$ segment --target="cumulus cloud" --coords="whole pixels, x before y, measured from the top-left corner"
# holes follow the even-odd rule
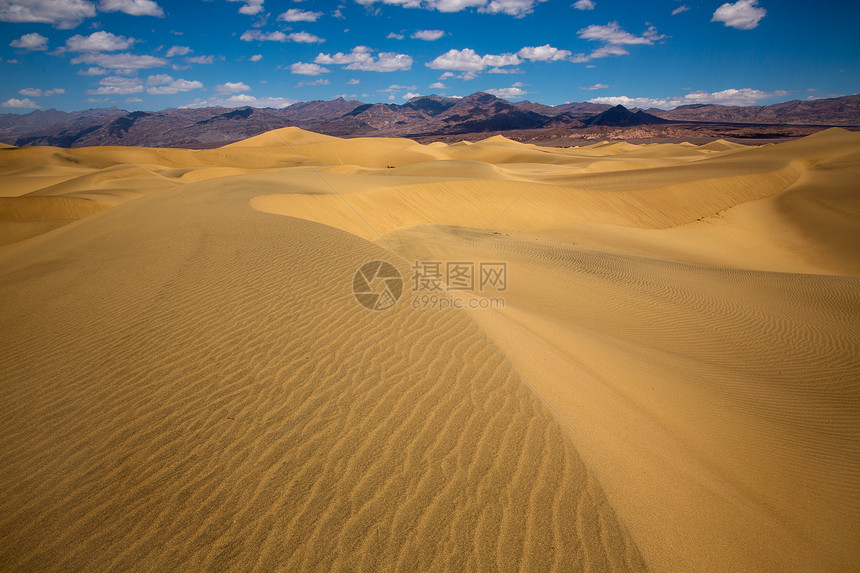
[[[431,84],[428,86],[432,89],[447,89],[447,87],[444,83],[440,82],[435,82]]]
[[[195,64],[210,64],[214,63],[214,56],[210,55],[206,55],[204,56],[202,55],[200,56],[189,57],[185,59],[187,62]]]
[[[327,68],[315,63],[296,62],[291,65],[290,68],[292,74],[302,75],[315,76],[330,72]]]
[[[781,90],[770,92],[746,88],[739,89],[728,89],[717,92],[696,91],[679,97],[653,98],[618,96],[607,96],[590,99],[591,103],[600,103],[612,105],[623,105],[627,107],[638,107],[642,108],[655,107],[665,109],[671,109],[682,105],[701,104],[715,104],[733,106],[743,106],[754,105],[764,99],[787,95],[789,93]]]
[[[174,46],[169,48],[166,53],[166,57],[170,57],[186,55],[194,51],[190,47],[184,46]]]
[[[393,39],[402,40],[406,37],[402,34],[400,34],[392,32],[385,37],[388,39]]]
[[[279,97],[257,97],[247,94],[238,94],[223,98],[214,98],[207,100],[196,100],[192,103],[181,107],[183,109],[210,107],[222,107],[233,108],[240,107],[271,108],[282,109],[296,102],[295,100]]]
[[[255,54],[250,57],[249,60],[253,62],[258,62],[262,60],[262,55],[260,54]]]
[[[579,10],[593,10],[595,7],[595,2],[592,0],[579,0],[571,6]]]
[[[743,30],[748,30],[756,28],[761,20],[767,13],[765,9],[758,6],[757,0],[739,0],[734,3],[726,3],[720,6],[714,13],[711,21],[716,22],[723,22],[725,26]]]
[[[409,37],[414,39],[418,39],[428,41],[434,41],[440,39],[447,33],[442,30],[418,30]]]
[[[494,89],[487,89],[486,92],[504,99],[522,96],[528,93],[528,92],[522,89],[523,83],[521,82],[517,82],[510,87]]]
[[[325,42],[325,39],[316,36],[316,35],[302,31],[289,34],[287,38],[291,41],[299,43],[320,43]]]
[[[468,72],[479,72],[489,67],[500,67],[507,66],[518,65],[522,62],[517,55],[508,53],[497,55],[490,54],[484,55],[480,55],[470,48],[466,48],[461,50],[453,49],[437,57],[426,65],[433,69],[452,70]]]
[[[146,83],[149,86],[145,92],[152,95],[171,95],[179,93],[203,88],[203,84],[197,80],[174,79],[172,76],[163,74],[149,76]]]
[[[349,53],[338,52],[332,55],[321,53],[313,60],[318,64],[333,64],[342,65],[349,70],[384,72],[390,72],[411,69],[413,58],[409,55],[390,52],[379,52],[377,56],[373,56],[373,50],[365,46],[357,46]]]
[[[77,34],[69,38],[66,42],[66,48],[71,51],[78,52],[103,52],[123,50],[130,48],[137,41],[133,38],[128,38],[103,31],[97,31],[88,36],[84,36]]]
[[[62,94],[66,93],[64,88],[59,88],[44,90],[37,88],[25,88],[18,91],[18,94],[31,97],[49,97],[55,95]]]
[[[324,78],[320,78],[312,81],[302,81],[297,83],[295,87],[319,86],[320,85],[329,85],[330,81]]]
[[[3,108],[22,109],[40,109],[39,105],[28,98],[19,99],[15,98],[11,98],[0,104]]]
[[[628,55],[630,53],[627,50],[620,46],[612,45],[608,45],[597,49],[588,54],[575,54],[570,60],[577,63],[587,62],[596,59],[614,56]]]
[[[408,90],[413,90],[417,89],[417,86],[411,85],[409,86],[396,84],[392,84],[385,88],[377,91],[391,93],[399,91]]]
[[[578,36],[583,39],[603,42],[608,44],[617,45],[627,45],[640,44],[649,45],[658,40],[665,38],[665,35],[658,34],[655,26],[650,26],[642,36],[636,36],[625,31],[619,26],[618,22],[611,22],[606,25],[591,25],[579,31]]]
[[[575,54],[570,60],[574,62],[587,62],[591,60],[613,56],[618,56],[630,54],[623,45],[650,45],[667,37],[659,33],[654,26],[649,26],[641,36],[637,36],[623,30],[617,22],[611,22],[606,25],[591,25],[580,30],[577,35],[584,40],[603,42],[603,46],[594,50],[589,54],[581,53]]]
[[[546,44],[546,45],[535,47],[523,47],[517,54],[520,58],[535,61],[553,61],[564,60],[570,56],[571,52],[567,50],[561,50]]]
[[[110,73],[107,69],[96,67],[91,67],[84,70],[78,70],[78,75],[90,76],[103,75],[107,75]]]
[[[28,33],[12,41],[9,45],[14,48],[36,51],[42,51],[47,49],[48,38],[37,33]]]
[[[96,15],[96,8],[91,2],[83,0],[3,0],[0,3],[0,21],[10,22],[43,23],[51,24],[60,29],[68,29],[73,28],[79,24],[86,18],[90,18]]]
[[[220,94],[235,93],[239,93],[249,91],[252,89],[248,85],[243,82],[226,82],[226,83],[215,86],[215,91]]]
[[[324,14],[321,12],[307,11],[300,9],[292,8],[278,16],[278,20],[290,22],[315,22]]]
[[[99,81],[99,87],[94,90],[87,90],[87,94],[100,95],[125,95],[143,92],[144,87],[141,81],[137,78],[130,78],[118,76],[108,76]]]
[[[591,86],[583,87],[579,88],[581,89],[586,90],[596,90],[605,89],[609,87],[609,85],[600,83],[598,83]]]
[[[137,55],[126,53],[115,54],[97,53],[85,53],[71,60],[71,64],[88,64],[111,70],[124,70],[118,73],[131,73],[135,70],[159,67],[169,64],[165,59],[147,55]]]
[[[268,41],[287,42],[287,35],[279,31],[265,33],[259,30],[249,30],[240,35],[240,40],[249,42],[254,41]]]
[[[164,13],[161,7],[153,0],[100,0],[99,9],[104,12],[121,12],[135,16],[148,16],[163,17]]]
[[[681,5],[673,10],[670,14],[675,15],[688,11],[690,8],[686,5]]]
[[[444,12],[458,12],[470,8],[475,8],[482,12],[493,13],[500,13],[518,17],[522,17],[532,12],[536,4],[547,0],[356,0],[359,4],[370,5],[378,3],[401,6],[408,8],[419,8]]]
[[[239,8],[238,12],[245,15],[256,15],[262,11],[263,9],[264,0],[228,0],[234,2],[243,2],[243,6]]]
[[[346,83],[346,85],[356,85],[360,84],[360,80],[354,78],[349,80]]]

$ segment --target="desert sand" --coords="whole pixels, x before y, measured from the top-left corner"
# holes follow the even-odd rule
[[[0,148],[0,569],[5,571],[138,570],[163,571],[850,571],[860,567],[860,133],[834,128],[800,140],[751,148],[723,141],[701,145],[604,143],[579,148],[545,148],[496,137],[471,143],[421,145],[405,139],[339,139],[288,127],[215,150]],[[505,262],[509,279],[500,308],[418,309],[411,279],[416,261]],[[355,271],[373,259],[393,263],[404,279],[404,294],[390,309],[369,311],[353,295]],[[462,293],[478,302],[487,293]]]

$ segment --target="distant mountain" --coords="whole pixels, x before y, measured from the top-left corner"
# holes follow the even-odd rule
[[[769,106],[740,107],[713,105],[689,105],[667,111],[655,109],[631,111],[622,106],[577,102],[554,106],[527,101],[513,103],[484,92],[479,92],[463,98],[453,98],[434,95],[415,97],[403,104],[383,103],[373,104],[343,100],[301,102],[282,109],[262,108],[220,108],[170,109],[154,112],[129,112],[115,107],[70,113],[52,110],[0,115],[0,142],[17,145],[50,145],[64,147],[111,145],[202,148],[219,146],[282,127],[295,126],[325,134],[350,137],[361,136],[450,137],[473,133],[551,130],[555,133],[580,133],[580,129],[599,133],[605,129],[642,127],[652,131],[664,123],[673,122],[668,128],[683,123],[695,126],[707,121],[729,124],[860,125],[860,95],[824,100],[788,102]]]
[[[622,105],[618,105],[583,121],[586,126],[601,126],[624,127],[668,123],[668,120],[652,115],[641,110],[632,112]]]
[[[677,121],[714,122],[771,124],[818,125],[836,126],[860,125],[860,95],[849,95],[844,97],[803,101],[797,100],[765,106],[727,106],[712,104],[700,104],[681,106],[669,111],[650,109],[645,111],[662,118]]]

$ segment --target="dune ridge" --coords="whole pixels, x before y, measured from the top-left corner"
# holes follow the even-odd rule
[[[46,148],[0,149],[0,296],[0,437],[0,564],[11,570],[126,570],[143,569],[395,571],[827,571],[856,569],[860,520],[860,259],[856,250],[860,209],[860,135],[836,128],[790,143],[749,148],[718,141],[703,146],[602,143],[583,148],[549,149],[496,137],[446,146],[393,139],[341,140],[288,127],[218,149]],[[412,306],[411,265],[418,261],[505,261],[510,278],[501,308],[440,311]],[[407,291],[392,309],[372,313],[358,304],[351,290],[355,270],[371,259],[396,265]]]

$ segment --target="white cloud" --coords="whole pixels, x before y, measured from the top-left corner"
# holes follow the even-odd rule
[[[119,73],[130,73],[134,70],[159,67],[167,65],[168,62],[162,58],[146,55],[137,55],[126,53],[116,54],[94,53],[86,53],[71,60],[71,64],[88,64],[112,70],[125,70]]]
[[[194,80],[177,79],[165,74],[151,75],[147,79],[147,93],[153,95],[172,95],[180,92],[184,92],[204,88],[201,82]]]
[[[600,83],[598,83],[591,86],[583,87],[579,88],[581,89],[586,90],[596,90],[605,89],[609,87],[609,85]]]
[[[492,68],[487,71],[487,73],[492,74],[520,74],[524,73],[522,69],[516,68]]]
[[[748,30],[756,28],[762,18],[766,15],[767,11],[763,8],[759,7],[757,0],[739,0],[733,4],[731,3],[726,3],[720,6],[714,13],[711,21],[716,22],[723,22],[725,26],[743,30]]]
[[[409,37],[414,39],[418,39],[428,41],[434,41],[439,39],[445,36],[446,32],[442,30],[418,30]]]
[[[182,109],[209,107],[226,107],[230,108],[250,106],[256,108],[273,108],[280,109],[295,103],[295,100],[278,97],[257,97],[246,94],[236,94],[226,98],[215,98],[208,100],[196,100],[192,103],[181,107]]]
[[[433,69],[454,70],[468,72],[478,72],[482,71],[488,67],[500,67],[507,66],[518,65],[522,62],[517,55],[508,53],[497,55],[490,54],[481,56],[469,47],[461,50],[452,49],[436,58],[425,65]]]
[[[392,84],[385,88],[377,91],[391,93],[404,90],[414,90],[418,87],[413,85],[408,86],[396,84]]]
[[[312,81],[302,81],[297,83],[295,87],[319,86],[317,85],[329,85],[330,81],[324,78],[320,78]]]
[[[699,104],[715,104],[733,106],[745,106],[757,104],[761,100],[789,94],[781,90],[769,92],[747,88],[729,89],[710,93],[702,91],[696,91],[679,97],[657,98],[633,98],[625,96],[608,96],[589,99],[593,103],[603,103],[613,105],[623,105],[627,107],[638,107],[643,108],[654,107],[669,109],[684,105]]]
[[[330,72],[328,69],[315,63],[296,62],[291,65],[290,68],[292,74],[302,75],[315,76]]]
[[[422,95],[422,94],[414,92],[408,92],[401,97],[405,100],[409,100],[415,97],[418,97]]]
[[[547,0],[492,0],[485,8],[481,8],[481,11],[485,11],[491,13],[501,13],[517,17],[522,17],[533,12],[534,5]]]
[[[96,67],[91,67],[85,70],[79,70],[78,75],[90,76],[103,75],[107,75],[110,73],[107,69]]]
[[[392,32],[386,36],[386,39],[393,39],[402,40],[406,37],[402,34],[400,34]]]
[[[252,89],[248,85],[243,82],[226,82],[226,83],[215,86],[215,91],[220,94],[235,93],[239,93],[249,91]]]
[[[214,63],[214,56],[210,55],[202,55],[200,56],[189,57],[185,59],[187,62],[195,64],[210,64]]]
[[[579,63],[601,58],[612,56],[628,55],[630,53],[627,50],[620,46],[614,45],[607,45],[595,50],[590,54],[587,55],[583,54],[577,54],[572,57],[571,61]]]
[[[315,22],[324,14],[321,12],[307,11],[300,9],[292,8],[278,16],[278,20],[290,22]]]
[[[255,54],[250,57],[249,60],[253,62],[258,62],[262,60],[262,55],[260,54]]]
[[[15,48],[37,51],[47,50],[48,38],[35,32],[22,35],[21,37],[14,40],[8,45]]]
[[[174,46],[169,48],[166,53],[166,57],[180,56],[189,54],[193,51],[190,47],[184,46]]]
[[[535,47],[524,47],[516,54],[521,58],[534,61],[553,61],[564,60],[570,56],[571,52],[567,50],[561,50],[546,44],[546,45]]]
[[[673,10],[670,14],[675,15],[688,11],[690,8],[686,5],[681,5]]]
[[[617,22],[611,22],[606,25],[591,25],[578,31],[578,36],[583,39],[602,42],[603,46],[594,50],[590,54],[580,53],[576,54],[570,59],[574,62],[587,62],[591,60],[612,56],[626,55],[630,53],[622,45],[652,45],[656,42],[667,37],[659,33],[654,26],[649,26],[641,36],[636,36],[627,32],[621,28]]]
[[[289,34],[287,38],[291,41],[299,43],[320,43],[325,42],[325,39],[319,37],[313,34],[302,31]]]
[[[431,84],[430,83],[429,88],[434,89],[447,89],[447,87],[444,83],[440,82],[435,82]]]
[[[240,40],[251,42],[252,41],[269,41],[286,42],[288,37],[284,33],[279,31],[264,33],[259,30],[249,30],[240,35]]]
[[[94,90],[87,90],[87,94],[100,95],[124,95],[143,92],[144,86],[138,78],[129,78],[117,76],[108,76],[99,81],[100,87]]]
[[[522,82],[518,82],[507,88],[489,89],[485,90],[486,92],[501,98],[510,98],[522,96],[529,93],[521,88],[524,84]]]
[[[578,0],[571,6],[579,10],[593,10],[595,7],[595,2],[592,0]]]
[[[61,29],[68,29],[73,28],[79,24],[86,18],[90,18],[96,15],[95,5],[86,0],[3,0],[0,4],[0,21],[10,22],[47,23]]]
[[[19,99],[15,98],[11,98],[0,104],[3,108],[24,109],[40,109],[39,105],[28,98]]]
[[[259,13],[263,10],[263,6],[264,0],[228,0],[234,2],[242,2],[245,4],[237,11],[240,13],[246,15],[255,15]]]
[[[38,88],[25,88],[18,91],[18,94],[31,97],[48,97],[59,94],[64,94],[66,89],[62,88],[58,88],[47,90],[42,90]]]
[[[106,12],[121,12],[135,16],[148,16],[163,17],[164,13],[161,7],[153,0],[101,0],[99,6],[99,10]]]
[[[125,103],[138,103],[144,101],[140,98],[136,97],[129,97],[124,100]]]
[[[665,38],[665,35],[658,34],[655,26],[650,26],[642,36],[636,36],[625,31],[619,26],[618,22],[611,22],[606,25],[591,25],[579,31],[578,35],[581,39],[600,41],[608,44],[617,45],[632,45],[636,44],[651,45],[656,41]]]
[[[370,5],[378,3],[401,6],[407,8],[419,8],[449,13],[461,11],[470,8],[477,8],[480,12],[508,14],[517,17],[521,17],[532,12],[535,5],[546,0],[356,0],[359,4]]]
[[[414,59],[409,55],[390,52],[379,52],[377,57],[373,57],[373,50],[365,46],[357,46],[349,53],[338,52],[332,55],[321,53],[313,60],[318,64],[331,64],[344,65],[346,69],[350,70],[384,72],[390,72],[410,69]]]
[[[88,36],[84,36],[77,34],[69,38],[66,42],[66,48],[71,51],[78,52],[102,52],[124,50],[132,47],[136,40],[133,38],[128,38],[103,31],[97,31]]]
[[[346,82],[346,85],[356,85],[360,84],[360,80],[356,79],[351,79]]]

